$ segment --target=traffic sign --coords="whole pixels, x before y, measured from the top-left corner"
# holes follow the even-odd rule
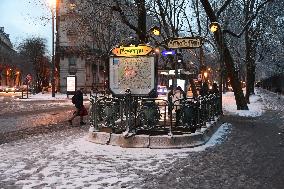
[[[198,37],[187,37],[183,38],[173,38],[169,40],[167,44],[168,48],[175,49],[181,49],[185,48],[183,49],[192,48],[200,48],[202,45],[202,38]]]

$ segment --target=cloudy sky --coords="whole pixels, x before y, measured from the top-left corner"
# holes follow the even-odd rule
[[[15,48],[23,39],[30,37],[41,37],[47,40],[48,49],[51,50],[51,38],[52,34],[51,21],[47,18],[51,18],[51,12],[46,5],[46,0],[0,0],[0,27],[4,27],[5,33],[10,34],[10,39]]]

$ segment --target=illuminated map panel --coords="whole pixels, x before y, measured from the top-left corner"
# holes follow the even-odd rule
[[[111,91],[116,95],[124,95],[126,90],[130,89],[133,95],[143,96],[147,96],[155,87],[155,58],[152,56],[140,56],[138,57],[111,57],[109,64],[109,82]]]

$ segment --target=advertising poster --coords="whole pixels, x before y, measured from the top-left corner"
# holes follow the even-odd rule
[[[74,76],[67,76],[67,92],[75,92],[76,90],[76,77]]]

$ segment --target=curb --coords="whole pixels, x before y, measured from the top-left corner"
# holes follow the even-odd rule
[[[103,132],[95,132],[89,131],[87,138],[88,141],[98,144],[106,145],[119,146],[123,148],[142,148],[161,149],[184,148],[190,148],[202,145],[206,143],[217,130],[221,124],[220,118],[218,121],[213,123],[205,128],[201,128],[201,130],[194,133],[189,134],[175,135],[171,136],[165,135],[152,136],[148,135],[135,135],[126,139],[122,134],[118,134]]]

